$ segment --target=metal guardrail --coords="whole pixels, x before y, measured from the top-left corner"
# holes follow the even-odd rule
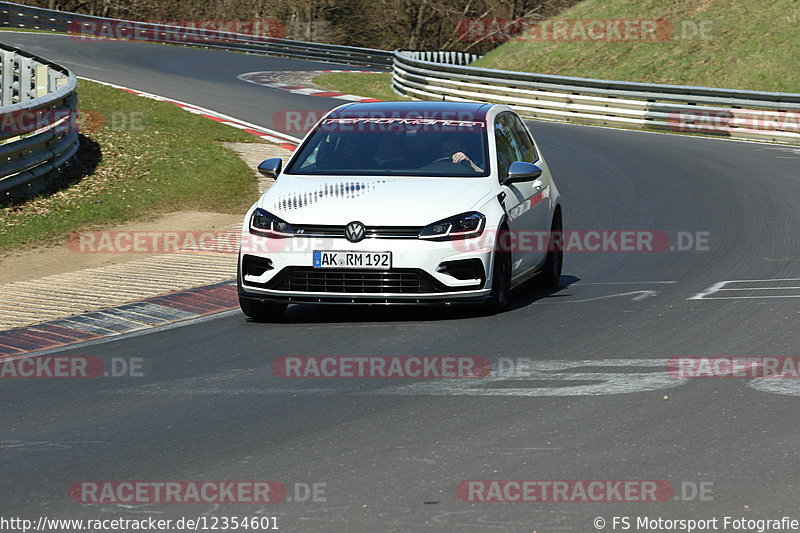
[[[650,84],[527,73],[437,63],[430,60],[425,53],[396,50],[394,54],[392,89],[400,94],[426,100],[473,101],[508,104],[524,117],[575,123],[723,136],[731,138],[800,144],[800,94],[750,91],[688,86]]]
[[[35,189],[35,182],[63,165],[77,152],[79,141],[75,121],[77,112],[76,77],[72,72],[47,60],[24,51],[0,44],[0,150],[0,192],[6,197],[12,190]]]
[[[389,51],[282,39],[142,22],[103,18],[50,10],[0,1],[0,26],[38,29],[71,33],[77,39],[91,39],[98,35],[118,35],[124,27],[134,39],[226,50],[306,59],[380,68],[393,68],[392,88],[399,94],[435,101],[444,99],[503,103],[509,105],[525,117],[588,124],[667,131],[709,134],[744,139],[800,144],[800,94],[747,91],[702,87],[651,84],[505,71],[467,66],[478,56],[459,52],[435,52]]]
[[[0,2],[0,26],[36,29],[72,34],[75,39],[95,40],[99,36],[128,36],[133,40],[164,43],[260,54],[387,69],[392,65],[392,55],[390,51],[251,35],[146,22],[104,18],[74,13],[58,11],[7,2]]]

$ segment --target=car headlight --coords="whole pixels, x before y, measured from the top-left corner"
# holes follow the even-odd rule
[[[267,236],[286,237],[294,235],[294,231],[290,224],[284,221],[276,216],[261,208],[257,208],[253,213],[250,220],[250,232],[254,234]]]
[[[482,232],[485,226],[486,217],[482,213],[476,212],[467,212],[438,221],[423,228],[418,235],[420,239],[449,240],[478,237]]]

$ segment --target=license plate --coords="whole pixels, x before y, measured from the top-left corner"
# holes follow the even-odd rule
[[[313,251],[313,267],[318,268],[341,268],[370,269],[387,270],[391,268],[391,252],[342,251]]]

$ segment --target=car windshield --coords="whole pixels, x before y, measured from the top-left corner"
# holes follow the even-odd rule
[[[406,117],[402,118],[327,118],[321,123],[300,149],[297,156],[286,170],[288,174],[311,175],[375,175],[453,177],[469,177],[488,176],[489,170],[485,122],[481,121]]]

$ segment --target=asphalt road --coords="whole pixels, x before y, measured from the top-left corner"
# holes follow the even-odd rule
[[[280,325],[255,324],[234,311],[203,321],[67,350],[60,354],[143,359],[145,376],[86,380],[6,380],[2,384],[0,459],[0,516],[96,517],[277,516],[280,530],[294,532],[505,532],[594,531],[593,519],[617,516],[683,518],[798,516],[798,434],[795,425],[800,385],[739,379],[680,380],[664,374],[663,360],[678,356],[751,356],[798,355],[800,316],[795,298],[797,282],[764,281],[722,286],[752,290],[708,293],[733,299],[690,299],[722,281],[800,279],[797,228],[800,224],[800,150],[776,146],[531,122],[563,195],[566,229],[663,230],[677,240],[677,232],[707,232],[707,249],[650,253],[571,253],[566,256],[561,289],[553,293],[518,291],[511,310],[488,319],[437,310],[295,306]],[[0,35],[4,42],[21,45],[73,67],[81,75],[127,85],[204,106],[267,126],[275,110],[336,104],[241,83],[234,76],[252,70],[317,69],[317,65],[196,50],[127,43],[91,47],[48,36]],[[541,367],[559,360],[575,366],[549,375],[468,383],[385,380],[304,380],[275,378],[271,365],[277,357],[296,355],[462,355],[529,359]],[[325,483],[325,501],[251,505],[77,504],[67,497],[68,486],[80,480],[278,480],[291,489],[295,483]],[[655,503],[488,503],[459,501],[455,491],[461,480],[664,480],[676,487],[678,499]],[[681,487],[711,482],[712,494],[680,502]]]
[[[313,111],[329,109],[344,102],[321,97],[299,97],[285,91],[271,89],[236,79],[238,74],[260,71],[322,70],[353,69],[352,66],[196,49],[142,42],[86,41],[64,35],[1,32],[0,42],[20,47],[72,69],[78,76],[119,85],[191,103],[265,127],[285,131],[279,118],[274,125],[276,111],[296,110]]]

